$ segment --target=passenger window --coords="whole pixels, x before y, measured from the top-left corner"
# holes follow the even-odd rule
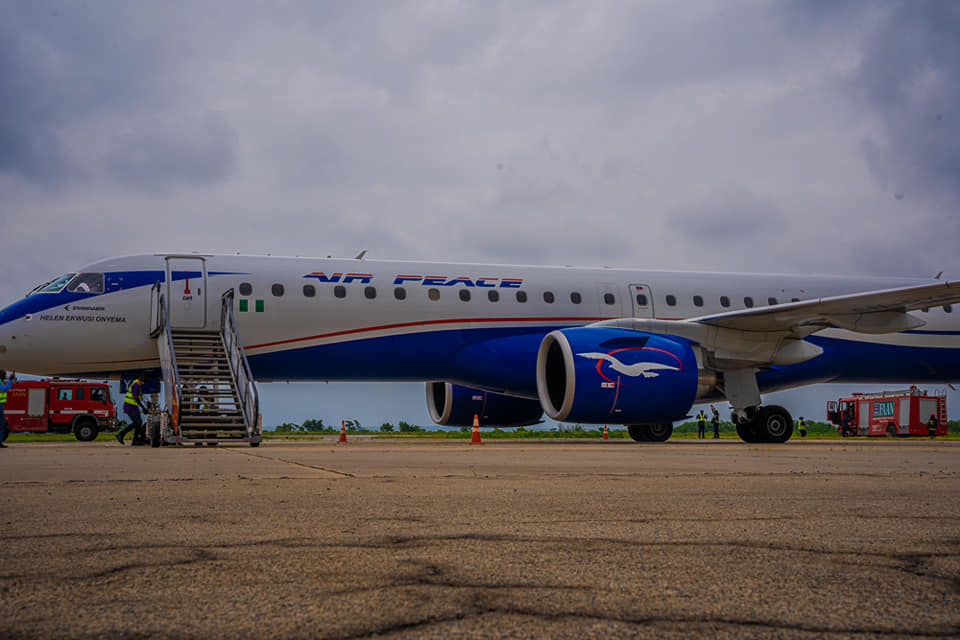
[[[730,301],[729,297],[725,296],[721,296],[720,299],[720,303],[722,307],[729,307],[730,305]]]
[[[315,289],[314,285],[308,284],[304,284],[302,290],[304,297],[310,298],[315,297],[316,293],[316,289]]]
[[[434,288],[430,288],[428,291],[428,298],[433,301],[438,301],[440,297],[439,289]]]
[[[368,299],[375,299],[377,295],[376,288],[372,286],[367,286],[364,290],[364,296]]]
[[[744,303],[745,307],[750,308],[754,307],[754,301],[752,297],[746,296],[748,297],[744,297]]]
[[[63,388],[58,390],[57,399],[63,401],[63,400],[68,401],[73,399],[73,390],[68,388]]]
[[[790,300],[793,302],[799,302],[800,300],[801,299],[795,297]]]
[[[555,299],[555,297],[553,293],[549,291],[547,291],[543,293],[543,298],[544,302],[550,304],[554,303]]]
[[[666,304],[669,306],[676,306],[676,298],[675,296],[671,294],[667,294],[665,298]]]
[[[276,283],[272,285],[271,290],[272,295],[276,297],[282,297],[284,294],[284,285]]]
[[[406,290],[402,287],[395,287],[394,291],[394,295],[397,300],[404,300],[406,297]]]
[[[580,293],[578,292],[572,292],[570,295],[570,299],[573,304],[579,304],[582,302],[582,298]]]
[[[460,300],[466,302],[470,301],[471,297],[470,291],[467,289],[461,289],[458,293]]]
[[[66,289],[70,292],[91,293],[103,293],[104,289],[104,277],[102,273],[79,273]]]
[[[341,299],[346,297],[346,288],[342,285],[338,285],[334,287],[334,296]]]
[[[693,297],[693,301],[694,305],[698,307],[702,307],[704,303],[703,299],[700,295],[696,295],[694,296]]]
[[[244,296],[248,296],[252,295],[252,285],[249,283],[240,283],[238,289],[240,295]]]
[[[523,303],[527,302],[527,293],[524,291],[517,291],[516,294],[516,298],[517,302]]]
[[[498,302],[499,300],[499,292],[496,290],[490,289],[492,290],[488,290],[488,300],[491,302]]]
[[[647,306],[648,304],[648,300],[646,295],[644,294],[637,294],[636,299],[638,306]]]
[[[79,388],[75,390],[75,399],[78,400],[83,400],[84,398],[84,392],[83,388]]]
[[[605,304],[610,305],[614,305],[615,303],[615,298],[614,294],[610,293],[605,293],[603,297],[604,301]]]
[[[778,303],[777,299],[774,297],[769,297],[768,300],[768,305],[777,305]]]

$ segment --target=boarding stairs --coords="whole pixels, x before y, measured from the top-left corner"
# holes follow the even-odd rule
[[[239,338],[233,316],[233,289],[223,294],[221,308],[221,326],[219,330],[171,328],[162,288],[158,284],[154,289],[156,317],[151,335],[156,338],[163,376],[164,410],[151,428],[151,444],[218,444],[222,442],[245,442],[257,447],[261,441],[258,392]]]

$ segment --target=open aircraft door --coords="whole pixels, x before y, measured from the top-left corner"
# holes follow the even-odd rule
[[[633,284],[629,287],[632,307],[633,317],[640,318],[654,318],[654,303],[652,291],[648,285],[642,284]]]
[[[202,257],[188,256],[167,256],[166,261],[167,296],[171,329],[201,329],[206,328],[206,278],[205,261]]]

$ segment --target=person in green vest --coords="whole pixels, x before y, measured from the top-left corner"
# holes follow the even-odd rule
[[[801,439],[802,438],[806,437],[807,431],[807,423],[803,417],[801,416],[798,421],[798,428]]]
[[[713,428],[713,438],[718,440],[720,436],[719,434],[720,418],[718,410],[713,406],[711,404],[712,415],[711,419],[711,423]]]
[[[934,413],[931,413],[927,423],[928,432],[929,438],[935,438],[939,425],[939,421]]]
[[[142,391],[142,383],[139,378],[135,378],[128,386],[124,401],[124,412],[131,422],[123,429],[114,436],[120,444],[124,444],[124,436],[132,430],[134,433],[132,444],[144,444],[146,441],[145,433],[141,416],[139,411],[147,409],[143,406]]]
[[[707,421],[707,417],[705,412],[702,408],[698,414],[696,419],[698,423],[698,439],[705,439],[705,426]]]
[[[12,385],[16,380],[15,372],[12,373],[9,379],[5,370],[0,370],[0,448],[6,448],[6,445],[2,443],[6,440],[8,433],[7,429],[8,425],[4,413],[5,405],[7,401],[8,394]]]

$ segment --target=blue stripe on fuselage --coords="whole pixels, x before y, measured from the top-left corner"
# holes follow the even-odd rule
[[[105,273],[105,291],[100,293],[69,292],[65,290],[58,293],[43,293],[37,292],[9,305],[0,311],[0,325],[31,314],[116,292],[154,285],[157,282],[166,282],[166,273],[162,270],[140,270],[136,271],[117,271]],[[171,281],[202,277],[201,272],[174,270]],[[246,275],[242,272],[208,272],[208,277],[227,275]]]
[[[542,337],[557,326],[530,328],[486,328],[427,332],[347,341],[248,356],[256,379],[285,380],[307,379],[320,380],[444,380],[491,390],[508,390],[516,394],[536,397],[536,356]],[[822,355],[807,362],[765,369],[758,374],[758,383],[764,392],[817,381],[872,383],[896,381],[920,383],[960,381],[960,349],[885,345],[812,336],[805,339],[825,349]]]

